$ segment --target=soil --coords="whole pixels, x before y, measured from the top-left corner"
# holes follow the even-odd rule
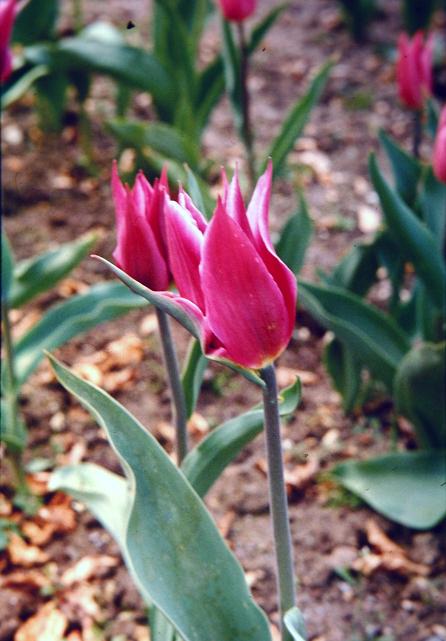
[[[298,602],[306,618],[310,641],[446,641],[446,578],[444,525],[430,532],[417,532],[387,521],[334,486],[323,474],[336,462],[350,457],[365,458],[390,449],[391,415],[388,402],[378,403],[362,412],[346,418],[321,362],[325,333],[300,310],[296,331],[288,350],[278,361],[280,383],[286,385],[291,371],[300,370],[303,382],[303,403],[293,419],[283,425],[286,466],[291,473],[310,460],[317,461],[318,469],[306,482],[289,486],[290,514],[299,583]],[[373,24],[367,44],[354,45],[338,17],[337,3],[331,0],[293,1],[254,56],[250,84],[257,156],[261,159],[289,107],[304,91],[311,76],[329,56],[336,60],[327,89],[291,156],[287,175],[275,181],[271,226],[276,232],[296,207],[295,186],[303,186],[316,229],[302,275],[313,279],[318,269],[328,270],[366,229],[362,214],[378,211],[376,197],[367,179],[367,153],[377,146],[377,131],[381,127],[409,146],[410,116],[397,102],[393,73],[392,46],[401,27],[398,1],[388,0],[383,15]],[[110,165],[116,153],[115,141],[102,128],[103,117],[112,113],[113,85],[102,78],[95,83],[87,107],[92,125],[92,143],[97,174],[91,177],[81,162],[76,120],[72,114],[60,135],[41,133],[31,97],[27,97],[4,114],[3,145],[4,224],[18,260],[97,228],[102,234],[95,252],[109,258],[114,246],[114,215],[109,185]],[[88,582],[98,613],[85,615],[85,606],[58,587],[58,577],[85,555],[120,556],[116,544],[79,503],[73,502],[76,524],[70,532],[56,534],[43,548],[49,558],[44,571],[56,577],[52,591],[8,586],[0,602],[0,641],[12,640],[19,627],[51,599],[69,618],[68,634],[84,629],[83,639],[142,641],[146,612],[121,562]],[[272,546],[269,526],[263,438],[259,436],[224,473],[207,497],[208,506],[246,572],[255,599],[277,623]],[[164,380],[158,341],[151,310],[140,310],[100,327],[56,350],[56,355],[71,366],[92,362],[92,357],[113,342],[133,335],[143,354],[126,381],[107,381],[114,396],[150,428],[170,453],[172,449],[169,397]],[[24,387],[20,406],[30,431],[28,458],[49,457],[57,465],[69,462],[92,461],[119,473],[120,467],[101,430],[67,393],[53,380],[45,362]],[[218,366],[209,367],[191,434],[196,442],[202,434],[200,424],[210,428],[260,402],[256,387]],[[429,576],[396,574],[383,567],[370,574],[339,571],[368,550],[367,523],[371,518],[414,562],[429,565]],[[16,333],[54,302],[83,287],[110,277],[97,262],[87,259],[52,293],[43,295],[15,316]],[[203,152],[217,164],[232,165],[244,155],[233,129],[229,105],[222,100],[206,133]],[[143,38],[147,4],[110,0],[105,10],[101,3],[86,2],[86,21],[100,17],[121,25],[132,19],[137,28],[131,38]],[[218,28],[211,24],[203,43],[203,58],[217,48]],[[407,427],[397,432],[398,447],[414,446]],[[177,326],[173,330],[182,355],[186,351],[187,335]],[[132,109],[141,117],[150,117],[150,108],[136,98]],[[6,576],[16,569],[6,555],[2,565]],[[273,2],[265,0],[259,3],[259,14],[266,12]],[[8,499],[12,495],[5,476],[3,488]],[[429,157],[428,141],[422,151]],[[45,493],[46,504],[55,498]],[[85,636],[88,628],[97,636]],[[437,17],[438,29],[445,18]]]

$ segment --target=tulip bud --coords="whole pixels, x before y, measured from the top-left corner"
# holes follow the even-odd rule
[[[422,110],[425,100],[432,94],[432,35],[425,40],[422,32],[417,32],[411,40],[406,33],[400,35],[398,42],[398,57],[396,70],[396,74],[400,99],[409,109]]]
[[[438,180],[446,184],[446,107],[444,107],[441,113],[437,132],[434,145],[433,158],[433,170]]]
[[[138,174],[132,189],[122,183],[118,175],[116,162],[114,162],[112,172],[112,189],[115,206],[117,233],[117,245],[113,253],[116,264],[130,276],[152,289],[158,291],[166,290],[170,282],[164,226],[164,204],[167,191],[167,183],[165,174],[151,186],[142,173]]]
[[[0,82],[4,82],[9,76],[12,70],[12,58],[9,46],[15,15],[15,0],[0,0]]]
[[[219,0],[219,3],[221,11],[226,20],[238,22],[242,22],[247,18],[254,13],[257,5],[257,0]]]

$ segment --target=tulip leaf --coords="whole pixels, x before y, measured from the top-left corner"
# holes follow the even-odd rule
[[[376,279],[376,273],[379,267],[377,246],[380,236],[373,241],[354,244],[350,250],[340,261],[335,267],[333,271],[326,279],[327,284],[346,289],[359,296],[364,296]]]
[[[172,159],[179,163],[189,162],[194,169],[197,167],[199,155],[197,146],[179,130],[168,124],[155,122],[147,124],[143,124],[136,121],[131,121],[124,119],[115,119],[107,122],[108,128],[123,146],[130,146],[138,149],[148,146],[164,156]]]
[[[431,167],[425,173],[424,181],[419,198],[421,209],[423,213],[423,219],[431,232],[437,244],[438,251],[442,252],[446,239],[446,185],[440,182],[435,176]]]
[[[345,487],[360,497],[377,511],[390,519],[408,527],[419,529],[428,529],[433,527],[446,516],[446,450],[426,450],[428,451],[402,452],[388,454],[364,461],[347,461],[336,466],[331,473]]]
[[[236,46],[233,37],[231,24],[221,16],[221,21],[223,48],[223,59],[225,83],[227,93],[233,108],[235,123],[241,137],[246,133],[244,129],[243,116],[243,90],[241,82],[240,52]]]
[[[65,492],[77,500],[85,504],[92,513],[110,533],[118,544],[121,550],[125,550],[125,524],[130,505],[130,488],[127,480],[123,477],[109,471],[102,467],[92,463],[82,463],[75,465],[69,465],[56,469],[51,475],[48,487],[49,491],[60,491]]]
[[[97,234],[89,233],[72,242],[61,245],[42,254],[17,263],[14,270],[14,279],[11,294],[11,307],[16,308],[21,306],[39,294],[52,288],[55,284],[69,273],[91,250],[97,241]]]
[[[281,172],[287,156],[294,146],[296,140],[301,134],[313,108],[319,99],[322,93],[328,78],[333,63],[327,62],[318,72],[312,81],[307,92],[293,107],[284,120],[281,131],[274,141],[267,155],[272,158],[274,171],[274,176]],[[260,173],[263,173],[266,167],[266,162],[265,162]]]
[[[28,45],[38,41],[50,40],[52,38],[58,14],[59,4],[58,0],[31,0],[26,3],[18,14],[15,20],[12,35],[12,42],[24,45]]]
[[[355,357],[351,349],[335,337],[326,345],[324,352],[324,363],[331,378],[334,386],[341,396],[343,400],[343,408],[346,413],[350,413],[354,407],[358,397],[361,385],[361,371],[362,367]]]
[[[187,356],[184,368],[182,372],[181,379],[184,392],[187,413],[188,419],[192,414],[196,405],[205,371],[209,360],[203,355],[199,341],[195,339],[191,339]]]
[[[396,192],[390,188],[380,172],[375,156],[371,154],[370,159],[370,172],[372,181],[379,196],[385,218],[390,232],[399,245],[402,253],[413,262],[417,276],[423,281],[433,301],[440,309],[443,305],[446,282],[446,268],[441,255],[437,248],[435,238],[429,230],[407,206]]]
[[[418,183],[422,172],[422,167],[419,161],[414,157],[410,155],[403,149],[389,136],[382,130],[379,132],[379,139],[385,150],[390,163],[392,167],[396,188],[403,201],[409,206],[413,205],[416,199]]]
[[[54,349],[80,333],[87,331],[106,321],[111,320],[131,310],[144,306],[142,299],[133,295],[128,289],[119,283],[107,282],[92,286],[86,293],[77,295],[53,307],[22,337],[15,343],[15,367],[18,384],[21,385],[35,369],[43,357],[43,350]]]
[[[263,429],[264,418],[263,409],[255,408],[247,412],[227,421],[210,432],[185,458],[182,465],[183,472],[199,495],[203,497],[229,463],[230,463],[246,444],[255,438]],[[288,415],[294,411],[300,402],[301,396],[301,382],[297,379],[295,383],[281,393],[280,412],[282,416]]]
[[[203,180],[198,177],[190,168],[187,164],[185,168],[187,176],[187,190],[194,203],[201,212],[205,215],[208,220],[211,218],[215,204],[208,192],[207,187]]]
[[[371,370],[378,379],[383,381],[391,390],[394,376],[401,360],[410,347],[408,339],[401,331],[392,319],[380,310],[365,302],[359,297],[340,288],[326,285],[319,285],[299,280],[300,293],[299,297],[304,308],[311,314],[327,329],[333,331],[337,338],[345,343],[355,355],[359,362]]]
[[[446,448],[446,409],[444,401],[444,391],[446,387],[446,343],[438,344],[425,343],[420,345],[416,345],[403,359],[396,374],[394,391],[397,411],[402,414],[412,422],[416,430],[418,440],[420,447],[429,448]]]
[[[297,607],[293,607],[285,613],[284,618],[284,622],[285,626],[291,635],[294,641],[307,641],[307,635],[306,628],[303,616],[299,608]]]
[[[277,254],[294,273],[298,274],[303,265],[306,251],[313,234],[313,224],[309,215],[307,204],[302,193],[299,193],[299,207],[296,213],[289,218],[281,232],[279,240],[276,246]]]
[[[74,394],[91,413],[107,434],[128,475],[132,496],[126,529],[126,545],[128,561],[144,598],[155,605],[172,623],[184,641],[231,641],[247,639],[271,641],[267,619],[252,599],[239,564],[225,544],[205,507],[183,475],[175,466],[158,443],[141,424],[110,396],[95,386],[77,377],[53,358],[50,358],[57,377],[67,390]]]
[[[2,228],[1,239],[1,295],[2,301],[6,301],[9,308],[10,304],[10,290],[13,282],[14,258],[8,239],[4,230]]]
[[[183,311],[173,300],[155,291],[149,289],[129,276],[123,271],[102,257],[96,256],[94,257],[108,267],[130,290],[142,297],[159,309],[170,315],[174,318],[188,331],[196,338],[200,339],[200,328],[197,321]]]
[[[50,70],[47,65],[37,65],[30,68],[27,65],[13,72],[2,90],[1,101],[1,109],[4,110],[16,101],[20,99],[32,86],[35,82],[37,80],[48,74]]]

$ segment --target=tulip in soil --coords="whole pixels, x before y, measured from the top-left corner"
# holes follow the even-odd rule
[[[444,107],[441,113],[437,132],[434,145],[433,158],[433,169],[436,176],[440,181],[446,184],[446,107]]]
[[[220,9],[225,18],[230,21],[241,22],[253,14],[256,8],[257,0],[219,0]]]
[[[426,99],[432,94],[432,59],[433,39],[431,35],[425,39],[423,32],[418,32],[411,38],[405,33],[400,35],[398,42],[398,56],[396,72],[399,94],[400,98],[404,105],[410,109],[418,110],[422,110]]]

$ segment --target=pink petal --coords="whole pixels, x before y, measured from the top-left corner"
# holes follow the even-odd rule
[[[184,190],[181,186],[179,192],[178,201],[181,206],[188,210],[195,222],[199,230],[203,233],[205,232],[208,223],[203,215],[195,205],[190,197]]]
[[[205,235],[202,260],[200,270],[206,308],[206,316],[209,327],[223,345],[230,360],[242,366],[257,369],[272,361],[286,346],[289,339],[286,322],[287,312],[281,292],[259,256],[255,248],[237,222],[227,215],[220,200],[213,218]]]
[[[252,238],[251,231],[246,214],[243,198],[240,187],[238,176],[238,166],[236,165],[232,179],[229,185],[224,170],[222,172],[224,188],[223,203],[227,213],[231,218],[235,220],[247,235],[249,239]]]
[[[126,215],[128,191],[121,181],[118,173],[117,162],[115,159],[112,165],[112,173],[111,182],[112,192],[115,208],[116,225],[119,233],[119,229]]]
[[[176,285],[181,296],[191,301],[204,312],[204,300],[200,281],[199,270],[203,240],[203,235],[189,212],[179,204],[166,198],[166,204],[165,208],[166,218],[167,243],[170,262],[170,268]]]

